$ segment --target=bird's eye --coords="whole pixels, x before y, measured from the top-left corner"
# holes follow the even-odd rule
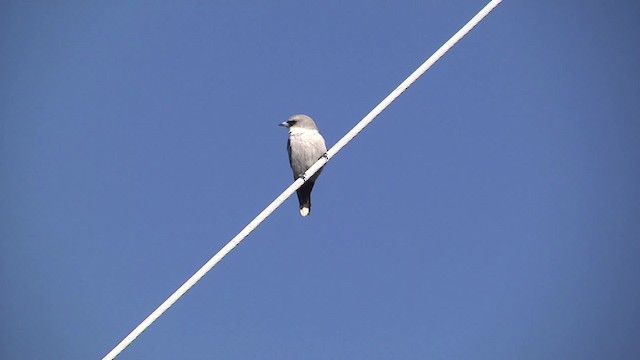
[[[293,125],[297,122],[294,120],[289,120],[286,122],[290,125]]]

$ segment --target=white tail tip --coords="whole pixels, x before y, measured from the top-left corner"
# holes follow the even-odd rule
[[[305,217],[310,213],[310,209],[307,207],[302,207],[301,209],[300,207],[300,212],[301,216]]]

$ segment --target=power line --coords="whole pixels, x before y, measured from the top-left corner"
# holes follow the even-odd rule
[[[423,74],[499,4],[503,0],[492,0],[465,25],[444,44],[416,70],[408,77],[342,138],[322,157],[260,213],[218,252],[168,298],[102,359],[110,360],[116,357],[169,308],[234,248],[256,228],[307,180],[312,176],[356,136],[367,126],[385,109]]]

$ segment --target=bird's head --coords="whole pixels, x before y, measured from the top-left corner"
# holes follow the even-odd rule
[[[292,116],[286,121],[278,125],[290,128],[315,130],[317,130],[317,127],[315,123],[312,118],[306,115],[301,114],[297,114]]]

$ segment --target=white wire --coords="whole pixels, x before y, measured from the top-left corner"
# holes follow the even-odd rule
[[[313,175],[370,123],[378,115],[399,96],[462,38],[497,6],[503,0],[493,0],[476,15],[444,44],[416,70],[383,100],[350,131],[341,139],[321,158],[269,205],[219,251],[155,310],[146,318],[127,336],[102,359],[110,360],[115,358],[170,307],[193,286],[223,258],[245,238],[262,222],[290,196],[309,178]]]

